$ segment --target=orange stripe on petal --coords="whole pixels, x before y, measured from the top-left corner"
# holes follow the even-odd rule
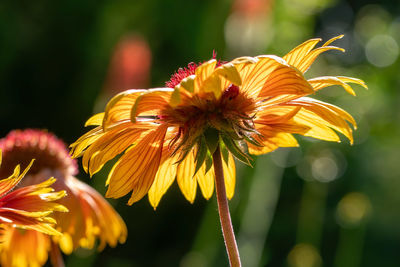
[[[280,123],[285,122],[291,119],[300,109],[300,107],[285,106],[281,106],[275,105],[277,106],[273,106],[267,107],[258,112],[256,119],[254,121],[255,123],[264,124]]]
[[[131,145],[137,143],[140,139],[141,135],[146,131],[150,129],[155,127],[155,125],[140,125],[128,123],[108,132],[107,132],[89,147],[85,152],[82,160],[82,164],[86,172],[92,175],[100,170],[106,162],[112,159],[123,151]]]
[[[296,115],[294,118],[295,120],[298,115],[306,117],[311,124],[306,126],[314,127],[312,125],[312,120],[314,119],[320,123],[333,129],[345,135],[350,141],[350,143],[353,143],[352,129],[346,121],[350,122],[356,128],[356,123],[353,117],[348,113],[342,109],[338,107],[321,101],[306,97],[305,97],[292,101],[287,104],[300,106],[303,108]],[[334,141],[340,141],[338,140],[331,140]],[[310,134],[308,132],[306,135]]]
[[[181,163],[179,163],[177,171],[177,182],[183,194],[187,200],[192,204],[196,196],[197,182],[197,181],[194,176],[195,167],[195,163],[194,158],[195,160],[194,152],[192,149]]]
[[[218,62],[214,59],[208,61],[203,63],[198,67],[197,67],[195,71],[194,86],[194,93],[198,93],[202,92],[203,85],[205,81],[209,78],[214,71],[217,63]]]
[[[156,129],[149,132],[147,134],[137,145],[128,149],[113,167],[109,175],[106,183],[110,185],[106,194],[107,197],[118,198],[123,196],[133,190],[132,196],[128,204],[132,204],[133,202],[138,200],[147,193],[153,181],[159,166],[161,155],[163,141],[167,128],[166,126],[162,125]]]
[[[305,42],[294,49],[283,57],[288,63],[296,68],[304,74],[309,68],[315,60],[321,53],[331,50],[338,50],[344,52],[344,49],[338,47],[332,46],[327,46],[334,41],[343,37],[343,35],[340,35],[331,39],[324,44],[320,48],[313,49],[320,39],[313,39]]]
[[[293,49],[287,54],[282,58],[289,64],[293,66],[297,66],[295,65],[309,54],[309,52],[323,39],[317,38],[313,39],[311,39],[304,42]]]
[[[34,161],[33,159],[27,167],[26,167],[22,173],[20,173],[20,166],[18,165],[14,170],[13,174],[9,177],[6,179],[0,180],[0,197],[2,197],[14,188],[22,179],[29,170],[32,165]],[[1,155],[1,150],[0,153]]]
[[[238,60],[232,62],[235,66],[240,74],[242,81],[241,91],[247,94],[251,97],[256,97],[264,86],[265,83],[271,73],[278,67],[286,64],[282,59],[276,56],[258,56],[260,57],[252,58],[253,62]]]
[[[214,191],[214,183],[215,179],[214,168],[212,167],[209,169],[207,173],[205,173],[206,168],[206,164],[204,162],[202,166],[195,175],[195,179],[197,179],[200,188],[204,198],[208,200],[212,195]]]
[[[105,109],[103,123],[102,125],[104,129],[113,124],[119,121],[130,120],[131,114],[131,110],[137,98],[143,93],[147,92],[147,90],[141,89],[135,90],[137,89],[131,89],[133,90],[128,90],[114,96],[107,104]]]
[[[348,77],[336,76],[338,77],[329,76],[325,76],[323,77],[319,77],[307,80],[313,87],[315,91],[317,91],[329,86],[338,85],[343,87],[346,91],[352,95],[356,95],[354,91],[350,85],[347,83],[353,83],[358,84],[364,87],[365,88],[367,88],[366,84],[361,80],[359,79]]]
[[[130,118],[132,122],[136,122],[136,117],[140,115],[145,116],[155,116],[159,114],[160,109],[163,109],[167,105],[174,90],[170,88],[158,88],[154,89],[150,89],[146,92],[141,95],[136,99],[135,103],[132,108],[131,112],[131,116]]]
[[[313,93],[314,91],[310,84],[305,80],[302,74],[295,69],[291,67],[285,66],[280,66],[274,70],[265,81],[265,82],[258,96],[260,98],[269,98],[274,96],[278,96],[286,94],[297,96],[297,97]]]
[[[76,141],[72,144],[70,145],[71,151],[70,153],[73,158],[76,158],[82,156],[85,149],[97,140],[103,135],[103,128],[100,126],[97,127],[91,130],[82,136]]]
[[[178,160],[174,157],[170,157],[165,160],[160,166],[153,183],[148,193],[149,201],[155,210],[163,195],[164,195],[175,179],[177,171],[177,164],[174,163]],[[169,155],[164,156],[168,157]]]
[[[267,132],[263,131],[259,130],[263,135],[264,136],[259,138],[259,142],[263,145],[262,147],[251,145],[253,144],[248,144],[249,153],[255,155],[260,155],[268,153],[273,151],[280,147],[297,147],[298,145],[297,141],[293,136],[292,134],[284,132]]]

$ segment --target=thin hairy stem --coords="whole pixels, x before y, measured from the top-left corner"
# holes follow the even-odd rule
[[[230,215],[228,201],[226,194],[222,162],[220,150],[219,145],[213,155],[213,162],[216,180],[216,190],[219,214],[223,235],[225,242],[226,249],[228,254],[230,265],[232,267],[240,267],[241,265],[239,253],[233,228]]]

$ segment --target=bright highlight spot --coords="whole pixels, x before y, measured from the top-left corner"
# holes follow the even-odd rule
[[[311,167],[312,175],[315,179],[321,182],[329,182],[337,178],[339,169],[335,160],[330,157],[321,157],[314,160]]]

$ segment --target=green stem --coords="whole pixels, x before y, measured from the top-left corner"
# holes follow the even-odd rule
[[[241,265],[240,258],[235,236],[232,225],[229,209],[228,201],[226,196],[226,192],[224,179],[223,168],[220,150],[218,145],[213,155],[213,162],[216,180],[216,191],[218,207],[219,214],[223,235],[225,242],[226,249],[228,254],[230,265],[232,267],[240,267]]]

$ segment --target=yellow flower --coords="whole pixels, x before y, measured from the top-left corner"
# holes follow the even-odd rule
[[[64,212],[68,211],[64,206],[53,201],[58,200],[66,195],[66,191],[53,192],[54,188],[48,187],[56,181],[53,177],[39,184],[16,188],[32,165],[33,159],[21,174],[19,165],[16,166],[10,177],[0,180],[0,225],[2,229],[2,235],[4,235],[7,227],[36,230],[49,235],[61,235],[54,227],[56,220],[49,215],[56,211]],[[0,166],[2,159],[2,152],[0,149]]]
[[[57,229],[62,235],[51,237],[36,231],[28,230],[22,231],[8,228],[4,228],[3,244],[0,253],[0,261],[2,266],[40,266],[46,263],[49,251],[58,248],[51,244],[58,244],[62,251],[67,254],[80,247],[91,249],[96,245],[96,239],[100,241],[97,249],[101,250],[108,244],[113,247],[119,242],[124,244],[127,234],[127,228],[121,217],[101,195],[92,188],[74,177],[77,173],[77,166],[75,160],[71,159],[64,144],[52,134],[38,130],[17,130],[10,133],[4,138],[0,140],[0,147],[4,152],[4,160],[3,165],[0,169],[0,175],[10,172],[9,166],[15,161],[19,161],[22,165],[26,164],[29,157],[35,158],[35,164],[26,175],[23,183],[32,184],[52,176],[57,177],[57,181],[52,186],[57,190],[64,190],[68,195],[59,202],[64,206],[69,209],[70,213],[56,213],[51,219],[57,221]]]
[[[320,47],[314,48],[321,39],[312,39],[298,46],[282,58],[271,55],[237,58],[229,62],[221,63],[214,59],[198,65],[193,63],[175,73],[165,87],[145,90],[129,90],[115,96],[108,102],[104,113],[96,114],[87,121],[86,126],[96,126],[71,145],[73,157],[83,156],[82,162],[84,169],[92,175],[100,170],[106,162],[124,152],[112,168],[106,182],[108,186],[107,197],[118,198],[132,192],[128,204],[130,205],[148,194],[151,205],[156,208],[161,198],[176,178],[181,191],[190,202],[194,201],[198,184],[204,197],[210,198],[214,190],[214,172],[212,164],[212,155],[219,144],[223,158],[225,182],[228,199],[233,197],[235,184],[235,167],[234,158],[251,165],[251,159],[247,152],[256,155],[267,153],[281,147],[299,146],[292,134],[298,134],[329,141],[341,141],[336,132],[341,133],[353,143],[352,130],[349,123],[355,126],[355,120],[344,109],[306,96],[328,86],[341,85],[346,91],[355,95],[349,83],[355,83],[366,87],[363,81],[354,78],[329,76],[306,79],[303,75],[320,53],[330,50],[344,50],[329,44],[342,36],[330,40]]]

